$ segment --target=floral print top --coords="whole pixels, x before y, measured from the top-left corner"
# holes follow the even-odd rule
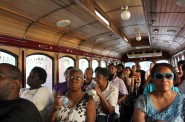
[[[161,121],[176,122],[184,122],[185,108],[185,94],[178,93],[176,97],[172,103],[168,108],[161,112],[158,112],[154,107],[152,103],[152,101],[149,95],[150,94],[141,95],[137,100],[135,106],[135,108],[140,110],[141,111],[145,112],[146,116],[146,121],[149,122],[161,120]]]

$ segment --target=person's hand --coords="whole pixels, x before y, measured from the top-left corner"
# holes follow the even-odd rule
[[[62,100],[61,100],[63,96],[59,95],[57,95],[54,102],[54,110],[57,110],[62,107]]]
[[[98,85],[99,84],[95,84],[94,87],[94,89],[99,97],[100,95],[101,97],[102,93]]]

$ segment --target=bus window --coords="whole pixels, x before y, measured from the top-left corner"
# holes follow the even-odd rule
[[[130,68],[134,65],[136,64],[133,62],[127,62],[126,64],[125,62],[125,67],[130,67]]]
[[[160,60],[155,63],[170,63],[166,60]]]
[[[26,59],[26,78],[28,77],[30,72],[31,72],[32,68],[36,66],[41,67],[45,69],[47,73],[47,77],[45,85],[44,83],[43,86],[47,86],[50,90],[52,90],[53,74],[53,60],[49,57],[45,55],[34,54],[34,55],[27,56]],[[29,87],[26,83],[26,88],[30,88]]]
[[[87,59],[80,59],[79,62],[79,67],[83,72],[84,73],[86,68],[90,67],[89,66],[89,63]]]
[[[16,62],[17,59],[16,56],[14,56],[8,53],[0,51],[0,63],[6,63],[11,64],[15,66],[17,65]]]
[[[104,61],[101,61],[101,67],[105,67],[106,69],[106,61],[102,60]]]
[[[140,65],[142,70],[146,71],[150,68],[150,64],[153,62],[150,61],[143,61],[138,64]]]
[[[99,66],[99,62],[96,60],[92,60],[92,67],[93,71]],[[95,73],[93,73],[93,77],[95,77]]]
[[[181,59],[184,60],[184,55],[182,55]]]
[[[74,66],[74,62],[75,63],[73,59],[69,57],[63,57],[59,59],[59,81],[60,83],[65,81],[64,73],[67,68],[71,66],[75,67]]]

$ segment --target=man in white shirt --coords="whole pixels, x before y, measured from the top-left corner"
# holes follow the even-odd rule
[[[110,83],[114,85],[118,88],[119,92],[118,104],[119,104],[124,101],[127,95],[128,95],[128,91],[125,84],[123,80],[117,77],[116,72],[116,66],[113,64],[109,64],[108,68],[110,72],[110,76],[109,79]]]

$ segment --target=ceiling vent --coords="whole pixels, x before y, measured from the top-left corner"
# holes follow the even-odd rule
[[[127,53],[127,57],[130,58],[140,58],[151,57],[155,57],[162,56],[162,51],[160,50],[154,50],[150,51],[143,51],[131,52]]]

